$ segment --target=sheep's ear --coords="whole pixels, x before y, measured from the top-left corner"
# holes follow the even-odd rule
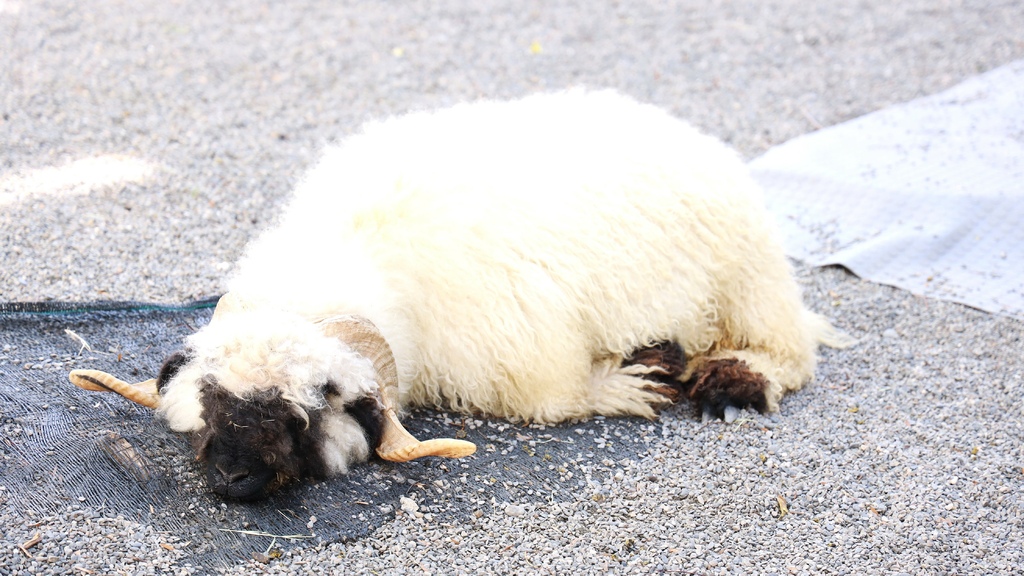
[[[162,394],[165,387],[171,379],[173,379],[183,366],[187,364],[192,358],[190,355],[183,351],[177,351],[167,358],[160,369],[156,382],[156,389],[159,394]]]
[[[382,407],[376,396],[365,396],[343,406],[345,412],[359,424],[363,430],[369,444],[373,448],[380,446],[384,423]]]

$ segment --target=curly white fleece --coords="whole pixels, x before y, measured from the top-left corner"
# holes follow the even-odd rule
[[[202,330],[190,342],[205,355],[176,380],[165,398],[167,418],[183,423],[198,418],[189,379],[215,369],[236,389],[280,384],[300,402],[316,403],[314,386],[330,373],[356,395],[371,387],[345,347],[326,342],[307,325],[270,321],[285,313],[312,320],[335,314],[358,314],[373,320],[390,343],[397,359],[403,401],[544,422],[603,414],[654,415],[650,405],[659,401],[633,369],[619,369],[620,360],[638,347],[665,340],[676,340],[698,364],[710,358],[738,357],[769,379],[768,404],[773,409],[784,392],[801,386],[813,376],[817,342],[837,338],[826,321],[805,309],[757,187],[734,151],[660,110],[611,92],[568,91],[509,102],[479,102],[432,113],[418,113],[375,123],[325,153],[318,165],[302,180],[280,222],[250,246],[228,288],[250,307],[245,319]]]

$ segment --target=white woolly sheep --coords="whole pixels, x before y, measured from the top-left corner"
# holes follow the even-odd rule
[[[734,151],[664,112],[614,93],[574,90],[508,102],[482,102],[376,122],[327,152],[301,182],[279,223],[248,247],[213,323],[190,337],[184,350],[167,361],[158,380],[160,413],[174,430],[193,433],[213,490],[237,498],[260,497],[294,477],[343,473],[379,447],[388,404],[377,401],[388,380],[353,340],[316,323],[343,314],[376,330],[393,352],[399,406],[417,405],[547,424],[596,415],[655,417],[655,409],[685,396],[714,416],[744,406],[773,411],[784,393],[801,387],[813,377],[818,343],[841,344],[843,338],[821,317],[805,309],[759,190]]]

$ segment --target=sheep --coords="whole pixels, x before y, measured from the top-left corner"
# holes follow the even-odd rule
[[[298,185],[279,221],[249,245],[210,324],[189,337],[183,350],[171,356],[148,387],[153,405],[172,430],[191,433],[212,490],[239,499],[260,498],[298,477],[341,475],[376,452],[395,461],[426,455],[462,456],[473,450],[457,441],[418,442],[400,429],[396,413],[415,405],[536,423],[556,423],[598,415],[656,417],[657,410],[681,399],[691,400],[707,416],[723,416],[744,407],[774,412],[782,396],[813,379],[818,344],[844,346],[846,337],[805,306],[760,191],[735,151],[666,112],[614,92],[576,89],[505,102],[483,101],[377,121],[327,151]]]

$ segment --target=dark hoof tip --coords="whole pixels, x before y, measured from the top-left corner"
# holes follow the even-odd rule
[[[739,417],[744,407],[729,401],[716,403],[705,400],[701,405],[701,409],[702,415],[701,420],[703,424],[712,421],[721,419],[730,424],[736,421]]]

